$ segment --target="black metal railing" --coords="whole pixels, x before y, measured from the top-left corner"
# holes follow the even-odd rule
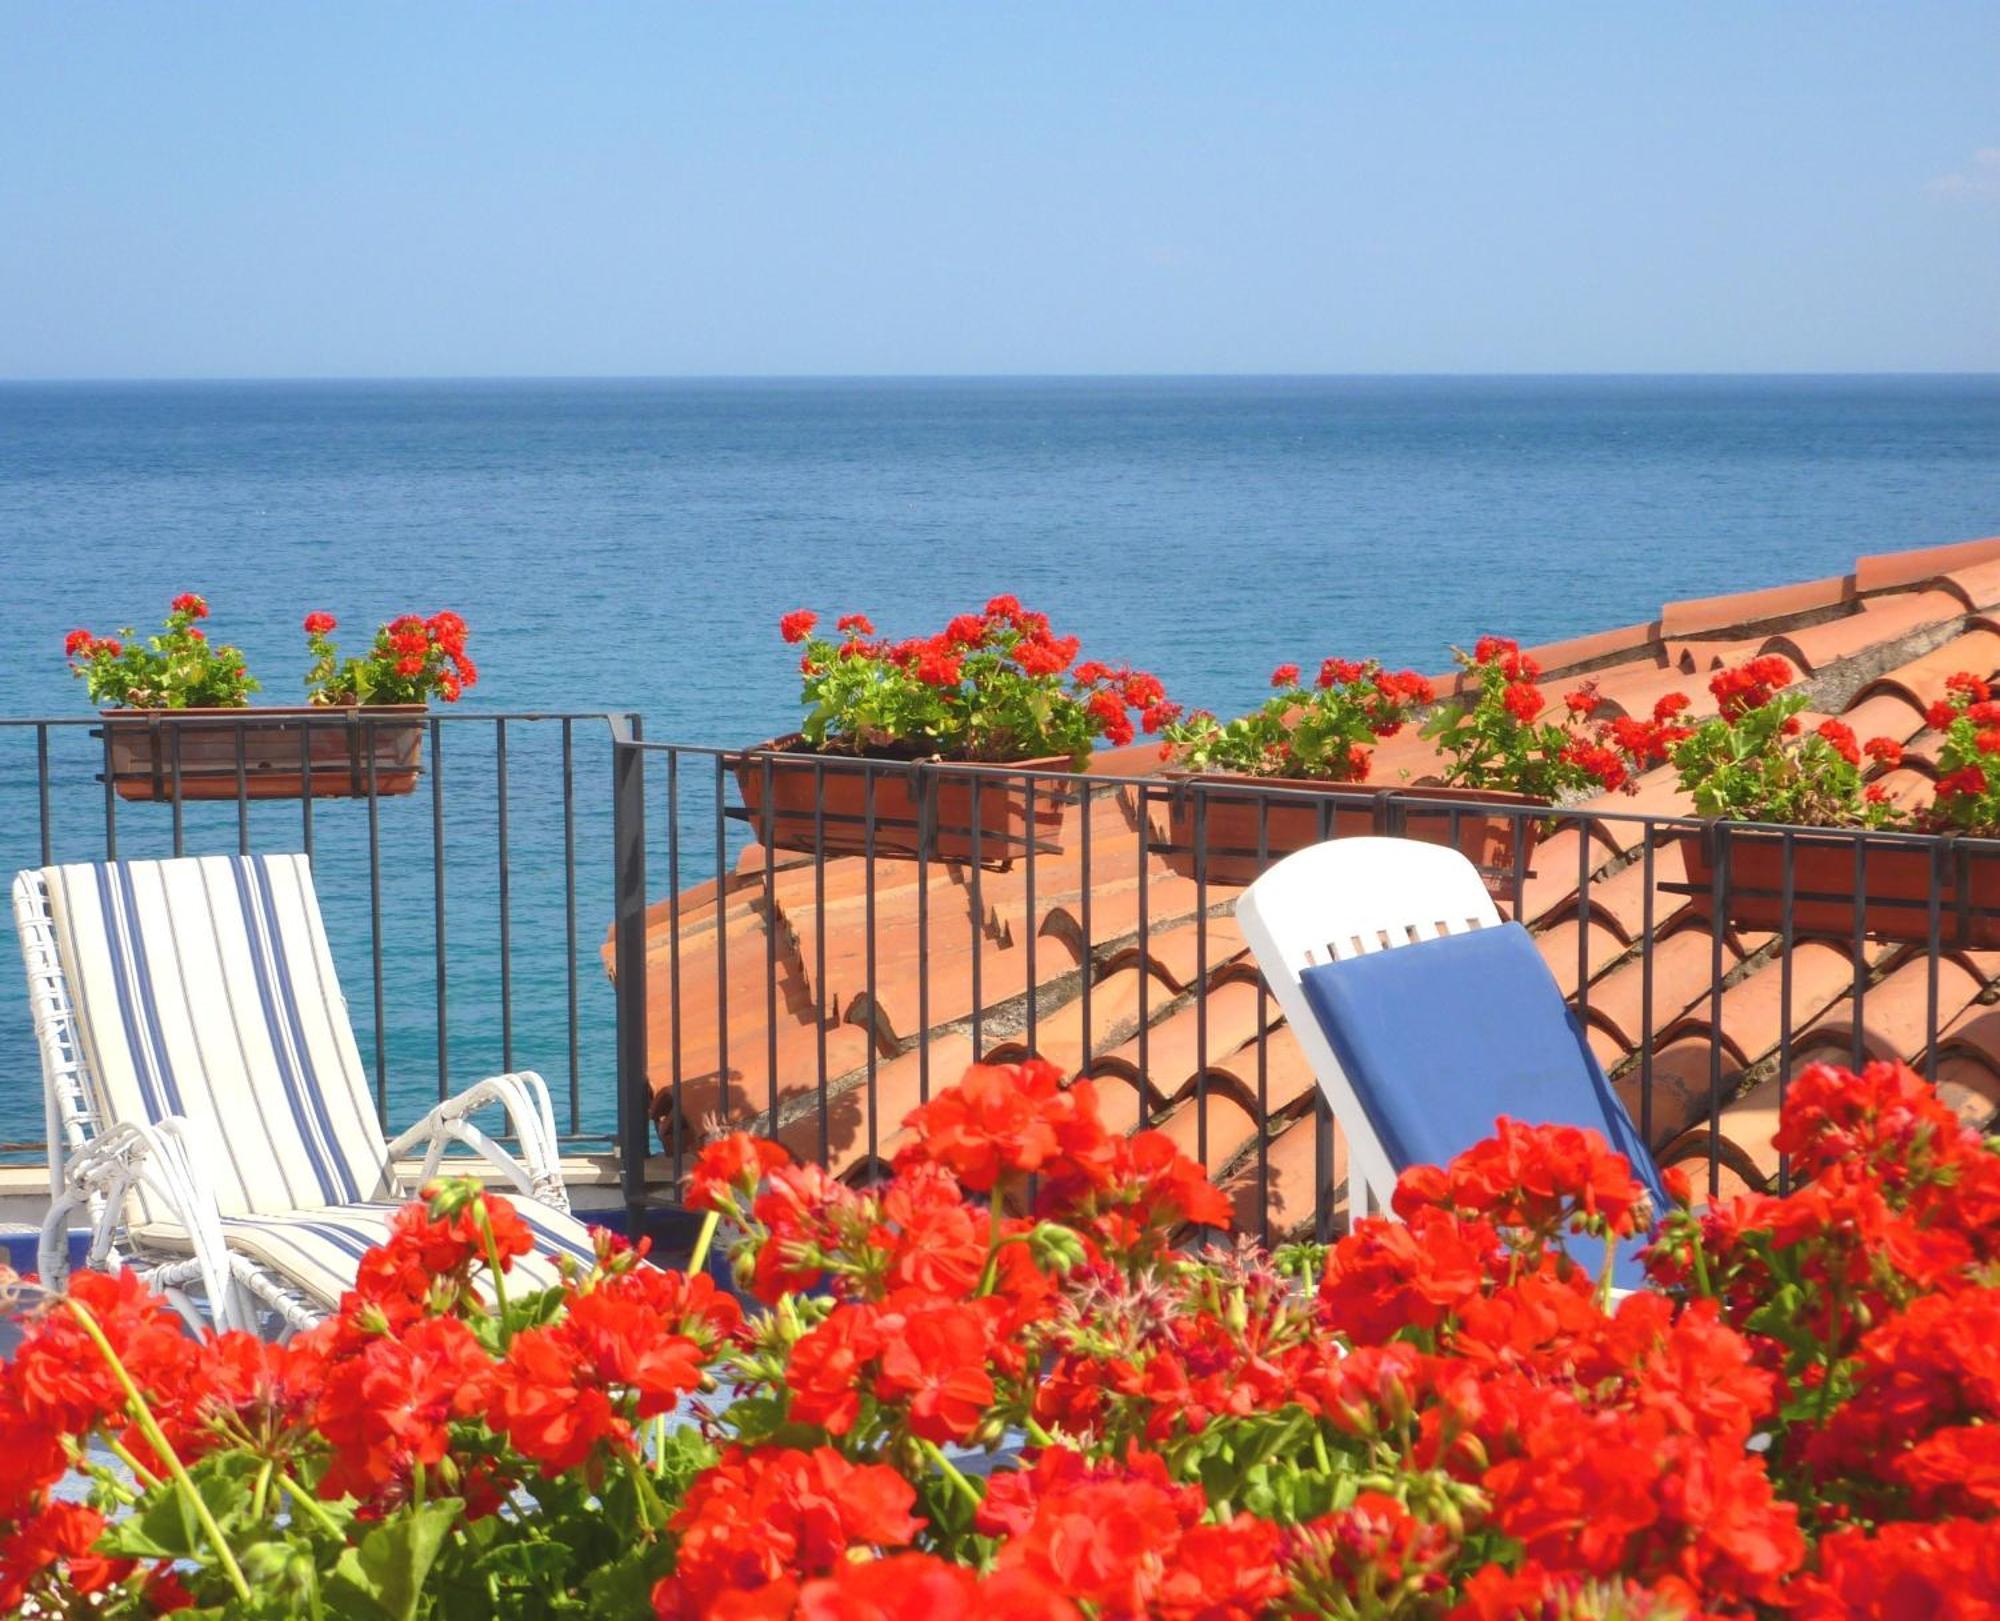
[[[602,789],[611,756],[610,717],[602,712],[254,710],[0,720],[0,856],[6,871],[58,862],[240,851],[303,851],[311,857],[329,936],[385,1128],[406,1125],[433,1101],[487,1073],[532,1067],[549,1081],[564,1136],[575,1148],[607,1147],[615,1131],[615,1007],[595,946],[612,897],[612,808]],[[16,1082],[0,1100],[0,1137],[16,1158],[43,1153],[31,1038],[21,998],[0,998],[0,1031]]]
[[[1114,1119],[1167,1130],[1229,1190],[1250,1231],[1335,1230],[1346,1214],[1341,1140],[1232,922],[1242,884],[1299,845],[1370,832],[1459,847],[1481,867],[1500,913],[1527,922],[1647,1142],[1703,1171],[1711,1190],[1786,1180],[1767,1140],[1792,1072],[1806,1060],[1901,1056],[1953,1089],[1971,1117],[2000,1087],[2000,842],[1923,835],[1711,824],[1608,805],[1558,807],[1410,789],[1321,791],[1251,781],[1102,770],[1079,774],[739,751],[652,742],[628,713],[268,714],[217,718],[0,720],[0,853],[15,867],[122,856],[284,849],[308,851],[361,1049],[389,1127],[480,1075],[520,1065],[547,1076],[572,1144],[618,1148],[624,1200],[636,1210],[674,1204],[695,1150],[719,1122],[776,1132],[797,1153],[859,1178],[894,1158],[900,1117],[978,1058],[1039,1054],[1096,1077]],[[0,1135],[20,1157],[43,1153],[32,1040],[22,999],[0,998],[0,1034],[15,1083],[0,1095]]]
[[[796,1151],[858,1176],[892,1157],[897,1111],[952,1080],[967,1056],[1042,1052],[1129,1088],[1132,1125],[1163,1123],[1234,1192],[1243,1221],[1264,1236],[1309,1225],[1326,1234],[1345,1217],[1337,1135],[1316,1086],[1299,1091],[1297,1054],[1279,1050],[1275,1007],[1228,922],[1241,886],[1293,847],[1363,832],[1415,837],[1460,848],[1480,866],[1500,913],[1534,927],[1578,1018],[1649,1145],[1705,1172],[1710,1191],[1788,1178],[1768,1139],[1793,1071],[1809,1057],[1856,1064],[1893,1052],[1934,1078],[2000,967],[2000,842],[1902,833],[1768,828],[1424,790],[1310,790],[1240,779],[1056,773],[697,748],[645,741],[633,729],[615,742],[619,866],[616,928],[622,1156],[629,1202],[678,1188],[698,1141],[719,1122],[779,1133]],[[1122,1023],[1097,1018],[1114,978],[1137,963],[1136,998]],[[2000,1050],[2000,1008],[1965,1051]],[[1920,1014],[1911,1006],[1910,975],[1923,976]]]

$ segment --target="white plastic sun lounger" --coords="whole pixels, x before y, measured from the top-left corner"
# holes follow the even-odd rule
[[[43,1068],[52,1196],[38,1256],[45,1281],[66,1277],[69,1223],[81,1211],[89,1224],[88,1265],[136,1267],[192,1322],[199,1321],[198,1291],[215,1326],[255,1329],[266,1312],[285,1333],[322,1318],[353,1283],[359,1257],[385,1237],[397,1206],[438,1172],[448,1147],[468,1148],[502,1173],[541,1244],[514,1265],[537,1285],[555,1281],[555,1255],[591,1258],[588,1229],[569,1215],[547,1087],[530,1071],[493,1077],[440,1104],[393,1142],[384,1141],[336,975],[306,857],[297,854],[69,864],[20,873],[13,894]],[[472,1123],[476,1110],[504,1108],[519,1157]],[[394,1163],[422,1149],[422,1169],[405,1185],[396,1180]]]
[[[1652,1191],[1656,1212],[1668,1207],[1657,1169],[1604,1075],[1534,941],[1518,924],[1503,923],[1475,867],[1451,848],[1396,838],[1352,837],[1295,852],[1266,871],[1238,898],[1237,911],[1246,939],[1310,1064],[1348,1147],[1350,1217],[1388,1208],[1398,1173],[1414,1163],[1443,1163],[1488,1135],[1501,1114],[1532,1124],[1577,1125],[1600,1131]],[[1636,1243],[1619,1260],[1622,1281],[1636,1278]]]

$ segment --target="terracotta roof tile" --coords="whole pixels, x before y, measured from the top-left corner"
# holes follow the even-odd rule
[[[1660,641],[1660,627],[1657,620],[1530,647],[1525,650],[1551,675],[1566,675],[1618,661],[1645,650]]]
[[[679,1048],[686,1146],[722,1105],[725,1038],[729,1116],[740,1121],[767,1108],[775,1074],[785,1141],[818,1152],[821,1041],[826,1047],[828,1153],[842,1175],[863,1177],[895,1151],[895,1122],[918,1095],[925,1043],[932,1087],[949,1082],[972,1056],[975,960],[979,1025],[988,1057],[1025,1053],[1031,990],[1037,1048],[1063,1067],[1093,1073],[1107,1119],[1131,1129],[1146,1115],[1193,1151],[1195,1093],[1207,1096],[1209,1158],[1249,1231],[1259,1230],[1255,1112],[1260,1081],[1271,1118],[1269,1219],[1279,1235],[1311,1222],[1314,1168],[1314,1081],[1302,1052],[1259,990],[1230,909],[1237,890],[1171,870],[1163,853],[1165,794],[1142,834],[1136,791],[1107,784],[1065,810],[1059,852],[1037,856],[1031,902],[1025,862],[999,873],[897,860],[779,855],[768,876],[754,844],[724,881],[689,885],[679,903],[681,1005],[677,1024],[668,994],[670,909],[663,899],[648,906],[649,1076],[663,1093]],[[1611,821],[1555,829],[1534,852],[1520,910],[1637,1120],[1641,1075],[1652,1072],[1651,1133],[1666,1155],[1706,1167],[1711,1101],[1720,1108],[1723,1189],[1756,1187],[1770,1176],[1783,989],[1773,936],[1725,933],[1720,1020],[1710,998],[1711,935],[1696,903],[1668,888],[1686,879],[1679,841],[1654,844],[1650,890],[1637,817],[1689,815],[1670,770],[1655,770],[1625,793],[1585,802]],[[1999,668],[2000,538],[1861,559],[1852,575],[1666,606],[1658,620],[1536,647],[1552,697],[1591,677],[1613,711],[1643,713],[1666,691],[1685,691],[1705,712],[1709,671],[1758,650],[1778,653],[1808,679],[1815,708],[1838,707],[1859,733],[1912,743],[1911,764],[1879,779],[1906,804],[1931,796],[1922,712],[1954,670]],[[2000,953],[1956,954],[1939,961],[1937,1076],[1966,1118],[1991,1117],[2000,1099],[2000,1008],[1976,999],[2000,969]],[[1790,1069],[1850,1058],[1854,1004],[1847,942],[1801,937],[1792,953]],[[1928,967],[1920,953],[1869,946],[1864,1050],[1921,1060],[1929,1023]],[[1412,729],[1378,748],[1374,780],[1386,785],[1436,778],[1441,759]],[[1162,765],[1150,740],[1092,761],[1099,775],[1151,775]],[[864,1085],[871,1052],[877,1069],[876,1155],[870,1160]],[[1206,1051],[1191,994],[1207,971]],[[719,1028],[717,970],[727,964],[727,1028]],[[1579,914],[1579,870],[1590,873],[1588,918]],[[1086,886],[1079,847],[1087,821],[1092,857]],[[776,964],[775,997],[764,996],[766,964]],[[1080,990],[1092,978],[1087,1032]],[[1138,1068],[1143,1015],[1147,1073]]]
[[[1951,594],[1972,610],[1987,609],[2000,603],[2000,556],[1985,561],[1946,571],[1939,577],[1938,588]]]
[[[1855,589],[1865,593],[1926,581],[1948,571],[1966,569],[2000,557],[2000,537],[1988,537],[1932,547],[1870,555],[1857,560],[1854,576]]]
[[[1860,689],[1856,701],[1887,691],[1906,697],[1922,712],[1945,695],[1945,682],[1950,675],[1964,669],[1987,676],[2000,669],[2000,632],[1982,626],[1968,629],[1937,648],[1890,671]]]
[[[1963,599],[1944,590],[1892,594],[1862,601],[1853,613],[1801,628],[1768,635],[1756,650],[1783,654],[1808,672],[1818,673],[1835,664],[1913,634],[1927,626],[1947,624],[1965,615]]]
[[[1851,597],[1856,584],[1852,577],[1840,576],[1717,597],[1670,603],[1663,608],[1660,621],[1662,636],[1671,640],[1748,625],[1761,624],[1835,606]]]

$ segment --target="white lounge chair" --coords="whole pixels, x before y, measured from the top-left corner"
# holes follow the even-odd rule
[[[1519,925],[1502,921],[1475,867],[1454,849],[1396,838],[1351,837],[1301,850],[1270,867],[1239,898],[1236,910],[1246,938],[1314,1073],[1347,1143],[1350,1217],[1388,1208],[1398,1174],[1412,1163],[1443,1162],[1487,1135],[1501,1114],[1533,1124],[1577,1124],[1601,1131],[1653,1191],[1656,1211],[1667,1208],[1658,1173],[1533,941]],[[1621,1257],[1621,1273],[1629,1279],[1636,1267],[1630,1255]]]
[[[50,1283],[67,1276],[69,1223],[81,1212],[89,1223],[88,1265],[137,1267],[194,1323],[201,1294],[217,1327],[255,1328],[266,1311],[288,1332],[322,1318],[352,1284],[360,1255],[383,1238],[397,1206],[440,1170],[447,1148],[465,1147],[501,1172],[541,1242],[537,1253],[514,1263],[536,1282],[554,1281],[553,1255],[591,1256],[589,1231],[569,1213],[547,1087],[530,1071],[493,1077],[440,1104],[392,1143],[382,1134],[332,961],[307,859],[297,854],[69,864],[20,873],[13,896],[45,1081],[52,1203],[40,1240],[40,1270]],[[472,1123],[476,1110],[504,1108],[519,1157]],[[422,1150],[422,1170],[399,1183],[394,1162]]]

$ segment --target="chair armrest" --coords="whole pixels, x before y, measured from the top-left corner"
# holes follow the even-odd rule
[[[233,1287],[229,1256],[216,1197],[192,1144],[194,1133],[185,1118],[169,1117],[153,1124],[122,1122],[68,1158],[40,1235],[37,1261],[44,1282],[59,1288],[68,1275],[68,1223],[72,1212],[83,1208],[90,1216],[89,1265],[99,1265],[112,1257],[130,1194],[140,1190],[163,1206],[167,1216],[186,1231],[217,1331],[239,1327],[254,1330],[254,1321],[246,1321]]]
[[[469,1148],[496,1168],[516,1190],[546,1205],[567,1212],[570,1204],[561,1178],[559,1148],[547,1086],[537,1073],[524,1071],[491,1077],[436,1105],[425,1117],[395,1139],[387,1150],[392,1161],[422,1146],[425,1160],[416,1182],[419,1188],[436,1176],[446,1149],[455,1143]],[[486,1134],[468,1118],[477,1111],[496,1104],[504,1109],[521,1150],[518,1158]]]

